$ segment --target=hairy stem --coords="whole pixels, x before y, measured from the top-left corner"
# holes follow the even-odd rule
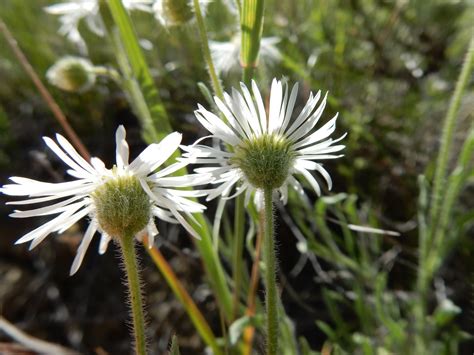
[[[450,104],[444,122],[441,140],[441,144],[437,158],[435,175],[430,206],[430,232],[428,242],[429,244],[427,250],[429,250],[430,243],[432,242],[434,232],[437,228],[438,214],[444,199],[443,193],[446,182],[448,160],[450,155],[450,149],[453,139],[453,133],[457,122],[458,112],[463,94],[468,83],[474,62],[474,35],[470,42],[459,77],[456,83],[455,90],[451,99]]]
[[[134,242],[134,235],[130,236],[125,236],[119,240],[124,263],[124,267],[127,278],[127,285],[129,289],[129,299],[132,313],[133,331],[135,342],[135,353],[138,355],[146,355],[146,341],[144,319],[144,314],[141,294],[139,274]]]
[[[264,210],[265,214],[264,223],[264,250],[265,272],[266,299],[267,327],[267,355],[276,355],[278,351],[278,298],[276,280],[276,260],[274,240],[274,222],[273,215],[272,192],[272,188],[265,188],[264,193]]]

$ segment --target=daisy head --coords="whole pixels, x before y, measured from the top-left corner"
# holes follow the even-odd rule
[[[173,154],[178,148],[181,141],[181,134],[175,132],[168,135],[159,144],[151,144],[135,159],[129,164],[129,150],[124,127],[120,126],[116,132],[116,164],[109,170],[99,158],[92,158],[90,163],[83,159],[66,139],[60,135],[56,135],[57,142],[47,137],[43,138],[48,147],[70,168],[67,173],[76,180],[59,183],[48,183],[21,177],[11,177],[12,184],[4,185],[0,190],[4,194],[12,196],[27,196],[25,200],[8,202],[12,205],[25,205],[45,203],[45,206],[28,210],[16,210],[10,215],[17,218],[56,215],[54,218],[20,238],[16,244],[31,242],[30,250],[39,244],[50,234],[54,232],[60,234],[84,217],[89,218],[89,225],[81,242],[71,269],[71,274],[75,273],[80,266],[92,238],[98,231],[101,235],[99,254],[105,253],[110,240],[134,236],[140,241],[146,234],[150,247],[158,231],[154,222],[154,217],[172,223],[180,223],[195,237],[200,238],[185,217],[193,218],[192,213],[202,212],[205,207],[187,198],[198,196],[196,192],[179,189],[202,183],[204,176],[196,175],[169,176],[186,166],[183,162],[173,164],[157,171]]]
[[[297,179],[302,176],[319,196],[322,188],[311,172],[319,172],[330,190],[332,186],[331,176],[323,166],[323,160],[339,158],[343,155],[336,154],[344,149],[344,145],[335,144],[344,138],[345,134],[336,139],[329,138],[336,128],[337,114],[320,128],[315,128],[326,106],[327,92],[321,100],[321,91],[315,94],[311,93],[307,102],[299,114],[293,114],[297,97],[298,83],[290,91],[287,84],[273,79],[269,101],[269,109],[267,114],[259,89],[253,80],[251,90],[242,83],[240,92],[234,88],[231,94],[224,93],[224,101],[214,98],[220,117],[199,105],[195,113],[197,120],[212,134],[197,141],[194,145],[182,148],[187,152],[183,155],[187,162],[206,166],[197,168],[195,172],[212,174],[213,179],[211,183],[217,186],[208,191],[208,201],[218,196],[230,198],[245,192],[247,203],[252,192],[256,192],[256,201],[259,201],[262,190],[266,189],[279,190],[283,203],[287,202],[289,186],[303,195],[303,187]],[[217,139],[219,144],[213,147],[202,145],[200,141],[211,137]],[[236,193],[229,197],[234,188]]]

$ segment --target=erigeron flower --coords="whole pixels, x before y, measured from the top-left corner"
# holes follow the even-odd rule
[[[299,194],[304,194],[302,186],[296,178],[300,175],[304,177],[317,194],[322,193],[318,182],[311,172],[318,172],[325,180],[329,189],[333,186],[331,177],[322,164],[322,160],[339,158],[343,155],[334,154],[344,149],[344,145],[333,145],[345,137],[345,134],[336,139],[328,138],[335,131],[337,114],[320,128],[314,131],[326,105],[327,93],[321,101],[321,90],[315,95],[311,94],[306,104],[298,116],[294,117],[293,113],[297,97],[298,84],[295,84],[290,93],[287,84],[274,79],[271,88],[268,116],[265,110],[264,103],[256,83],[252,81],[252,95],[245,85],[241,83],[241,92],[233,88],[231,96],[226,93],[224,102],[216,97],[214,99],[220,113],[227,121],[226,123],[218,116],[199,105],[195,113],[198,120],[212,135],[199,139],[194,145],[182,148],[187,152],[182,157],[189,163],[204,165],[205,167],[196,168],[195,172],[212,174],[213,178],[212,184],[217,186],[207,191],[208,195],[207,200],[211,200],[219,196],[231,198],[245,192],[247,204],[252,192],[257,192],[255,197],[258,202],[263,189],[269,188],[280,192],[282,201],[286,204],[288,196],[288,187],[293,187]],[[216,147],[209,147],[199,143],[206,138],[214,138],[220,141],[221,145]],[[235,186],[236,190],[233,196],[228,197]]]
[[[88,28],[97,35],[102,37],[105,32],[101,17],[99,13],[99,0],[70,0],[60,3],[51,5],[44,8],[46,12],[58,16],[61,23],[59,33],[64,36],[78,47],[82,54],[87,54],[87,46],[79,31],[78,27],[81,20],[85,20]],[[122,0],[124,7],[129,10],[138,10],[146,12],[152,12],[152,6],[153,0]]]
[[[200,237],[186,220],[185,215],[192,218],[192,213],[201,212],[206,208],[202,205],[187,198],[200,195],[193,191],[176,189],[202,183],[203,177],[198,175],[168,176],[186,166],[183,162],[175,163],[155,172],[178,148],[181,141],[181,134],[175,132],[168,135],[159,144],[151,144],[135,159],[129,165],[129,150],[124,127],[120,126],[116,132],[116,165],[108,170],[100,159],[93,157],[89,163],[83,159],[66,139],[62,135],[56,134],[57,143],[48,137],[44,137],[45,143],[70,169],[66,172],[76,180],[59,183],[48,183],[21,177],[11,177],[12,184],[5,185],[0,190],[4,194],[12,196],[27,196],[25,200],[8,202],[12,205],[24,205],[47,203],[44,207],[28,210],[15,210],[10,217],[23,218],[39,216],[58,215],[49,221],[20,238],[15,244],[31,242],[30,250],[34,248],[53,232],[60,234],[84,217],[89,218],[89,224],[82,240],[71,268],[71,276],[78,270],[93,236],[99,231],[101,235],[99,254],[105,253],[110,240],[133,235],[140,241],[145,234],[151,247],[158,232],[154,222],[154,217],[172,223],[179,223],[196,238]]]
[[[162,25],[170,27],[173,26],[185,25],[194,19],[194,7],[193,0],[155,0],[153,6],[153,10],[155,17]],[[199,0],[200,8],[204,15],[210,0]]]
[[[240,62],[240,58],[241,38],[240,33],[233,37],[230,41],[226,42],[210,41],[209,45],[215,66],[218,72],[226,74],[233,71],[241,69]],[[260,44],[259,59],[260,63],[266,66],[270,66],[281,60],[281,54],[276,45],[281,40],[277,37],[263,37]]]

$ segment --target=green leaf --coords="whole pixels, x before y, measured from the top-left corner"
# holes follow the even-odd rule
[[[180,355],[180,352],[178,343],[178,339],[176,335],[173,335],[170,350],[170,355]]]

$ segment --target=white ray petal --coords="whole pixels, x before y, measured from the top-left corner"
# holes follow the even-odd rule
[[[229,144],[234,145],[239,144],[240,140],[230,128],[218,117],[212,113],[208,111],[200,105],[197,105],[199,109],[195,111],[195,116],[204,127],[210,132],[224,141]]]
[[[162,220],[170,223],[177,224],[178,222],[177,220],[173,218],[173,215],[169,212],[163,209],[156,206],[153,206],[152,210],[152,214],[158,218]]]
[[[70,270],[70,276],[74,275],[80,267],[84,258],[86,252],[94,235],[97,230],[97,224],[95,221],[91,221],[78,248],[78,249]]]
[[[314,190],[318,196],[321,196],[321,190],[319,185],[317,181],[312,175],[309,171],[303,168],[298,168],[300,169],[295,169],[304,176]]]
[[[293,87],[290,96],[286,109],[285,115],[279,131],[280,134],[284,134],[285,131],[291,119],[293,112],[297,96],[299,85],[297,82]]]
[[[129,147],[126,141],[126,131],[123,125],[121,125],[117,128],[115,137],[116,139],[116,160],[117,168],[121,170],[126,166],[128,166],[129,160]]]
[[[309,99],[300,113],[293,123],[292,123],[286,131],[286,135],[288,136],[290,135],[305,122],[313,111],[317,104],[319,100],[321,95],[320,89],[314,97],[312,93],[311,94]]]
[[[43,139],[48,147],[65,163],[69,166],[74,170],[85,172],[91,174],[91,172],[87,169],[85,169],[78,164],[65,153],[51,138],[47,137],[43,137]]]
[[[302,159],[297,159],[297,161],[295,164],[295,168],[301,168],[309,170],[315,170],[319,172],[323,177],[328,185],[328,189],[331,190],[332,188],[332,180],[328,172],[323,168],[321,164],[315,163],[315,162]]]
[[[101,234],[101,238],[98,251],[100,255],[103,255],[106,251],[108,247],[109,243],[112,239],[106,232],[102,231]]]
[[[292,134],[288,135],[288,139],[295,141],[295,142],[299,140],[303,137],[307,135],[315,126],[319,120],[323,112],[326,105],[327,99],[327,92],[320,106],[316,110],[306,121],[302,123],[300,127],[295,130]],[[337,118],[337,113],[334,118]]]
[[[15,210],[14,213],[10,214],[10,217],[19,218],[24,218],[36,216],[40,216],[59,213],[64,211],[69,208],[67,205],[77,200],[85,197],[85,195],[76,195],[71,198],[52,205],[47,206],[31,210],[21,211],[19,210]]]
[[[249,120],[251,126],[253,130],[256,134],[258,136],[262,134],[262,128],[260,124],[260,120],[252,98],[249,90],[242,82],[241,84],[241,90],[245,99],[245,102],[248,108],[250,113]]]
[[[239,109],[239,104],[238,100],[236,96],[238,93],[233,87],[232,90],[232,96],[226,93],[224,93],[224,98],[227,105],[231,110],[234,116],[239,124],[242,128],[244,130],[245,134],[242,138],[248,137],[247,138],[253,137],[252,136],[252,132],[250,128],[250,126],[246,118]]]
[[[173,132],[165,137],[160,143],[150,145],[131,163],[129,167],[131,171],[138,175],[147,175],[152,172],[167,160],[178,148],[182,138],[181,134],[177,132]]]
[[[252,92],[254,96],[257,106],[259,119],[260,121],[260,125],[262,128],[262,133],[267,132],[268,128],[268,124],[267,119],[265,108],[260,91],[259,90],[257,85],[253,79],[252,81]]]
[[[201,238],[200,236],[194,229],[185,219],[179,212],[174,209],[170,209],[170,210],[173,215],[189,233],[194,237],[199,240],[201,240]]]
[[[212,175],[208,174],[191,174],[187,175],[173,177],[165,177],[154,180],[151,181],[155,182],[158,186],[171,187],[189,187],[193,186],[206,184],[211,182]]]
[[[299,142],[295,142],[294,146],[296,149],[305,146],[312,144],[313,144],[326,138],[334,132],[336,128],[336,120],[337,116],[335,117],[334,117],[323,126],[317,130],[300,141]]]
[[[84,217],[89,214],[92,209],[92,206],[88,206],[83,209],[80,210],[70,217],[63,225],[59,226],[55,229],[53,231],[59,233],[57,234],[61,234]]]
[[[267,133],[271,133],[275,131],[278,126],[278,121],[282,104],[283,89],[281,81],[273,79],[271,87],[270,97],[268,127]]]
[[[60,134],[56,134],[56,138],[59,144],[70,157],[85,170],[89,172],[93,175],[97,174],[96,173],[96,172],[93,168],[76,150],[69,142],[68,140],[61,135]]]
[[[28,233],[16,241],[15,244],[21,244],[35,239],[45,237],[50,234],[53,230],[67,221],[73,213],[83,206],[82,202],[68,206],[71,207],[58,216],[48,222]]]
[[[232,128],[234,128],[241,137],[246,137],[247,135],[244,131],[242,126],[241,125],[237,120],[234,115],[224,102],[219,98],[215,95],[214,100],[218,108],[223,114]]]

